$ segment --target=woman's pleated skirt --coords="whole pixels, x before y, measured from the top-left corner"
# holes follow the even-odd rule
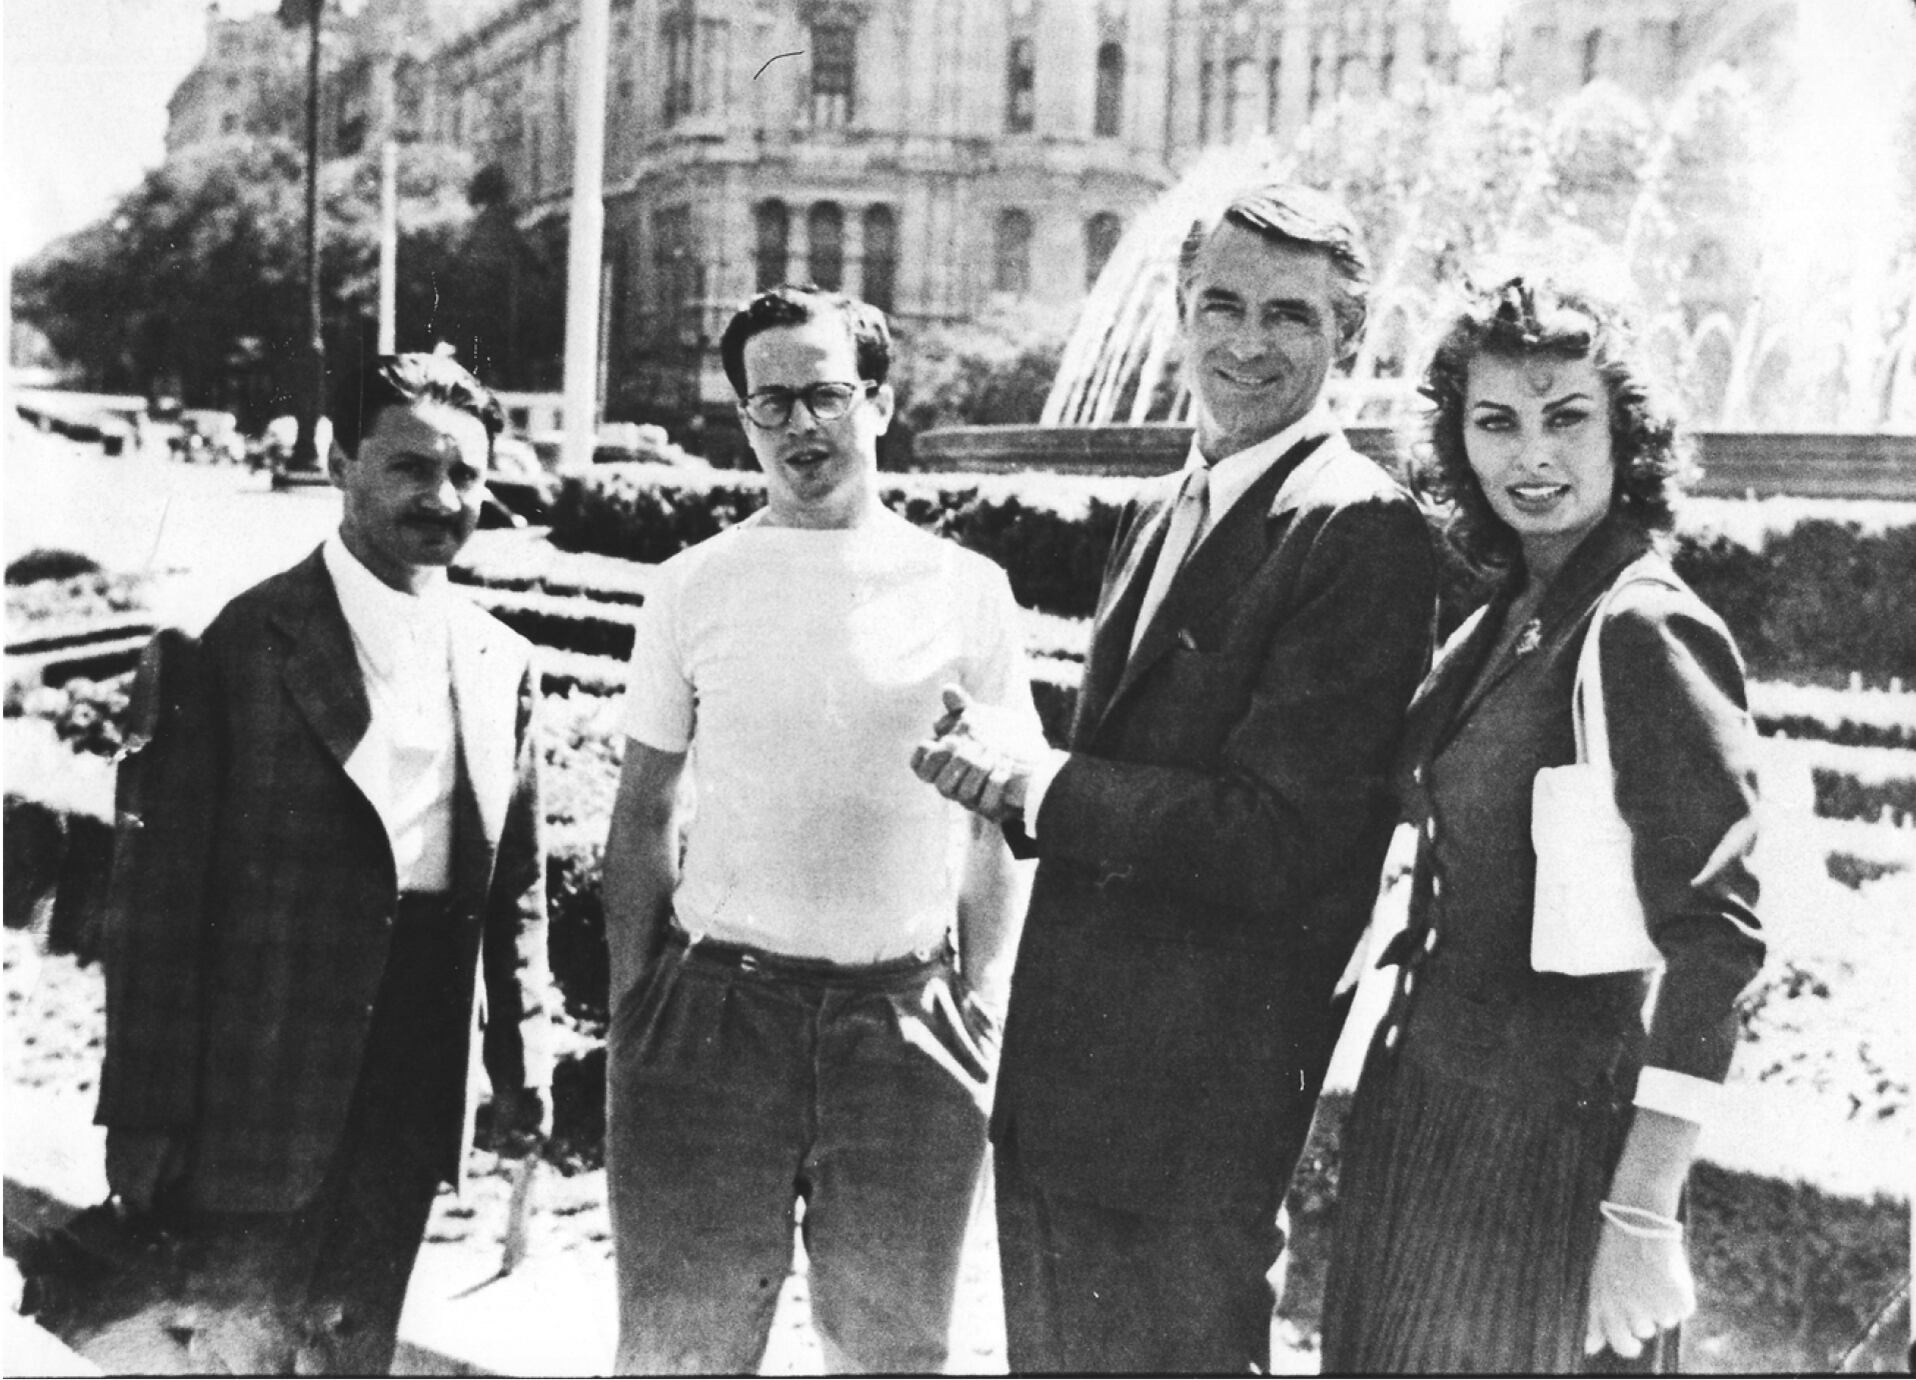
[[[1325,1373],[1567,1373],[1582,1369],[1588,1282],[1601,1224],[1598,1210],[1621,1144],[1626,1109],[1565,1101],[1534,1086],[1520,1089],[1478,1085],[1419,1063],[1409,1042],[1399,1055],[1374,1045],[1344,1134],[1335,1234],[1322,1318]]]

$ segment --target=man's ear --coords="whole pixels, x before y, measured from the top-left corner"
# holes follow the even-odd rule
[[[1348,364],[1354,361],[1360,349],[1368,319],[1368,303],[1358,303],[1349,315],[1340,312],[1337,316],[1336,325],[1339,332],[1338,363]]]
[[[337,487],[343,488],[345,483],[347,468],[353,461],[335,441],[330,447],[327,459],[327,469],[332,483]]]
[[[891,384],[887,382],[879,385],[874,392],[870,404],[876,412],[880,423],[878,434],[883,435],[888,431],[895,413],[895,394]]]

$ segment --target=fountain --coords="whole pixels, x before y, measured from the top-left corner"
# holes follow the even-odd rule
[[[1863,0],[1797,5],[1782,101],[1722,64],[1696,71],[1659,119],[1617,87],[1593,82],[1547,115],[1525,110],[1506,92],[1431,85],[1410,94],[1331,106],[1286,149],[1266,138],[1204,151],[1173,186],[1131,221],[1080,313],[1037,427],[946,428],[917,438],[918,458],[932,468],[1158,473],[1178,467],[1188,446],[1190,397],[1179,381],[1174,289],[1178,246],[1193,221],[1216,216],[1233,188],[1264,178],[1296,177],[1339,192],[1371,237],[1375,271],[1369,330],[1358,358],[1331,386],[1331,403],[1356,445],[1389,464],[1416,399],[1404,370],[1415,367],[1418,340],[1466,271],[1494,273],[1499,260],[1600,262],[1630,297],[1647,304],[1646,341],[1681,391],[1701,444],[1705,493],[1762,492],[1916,498],[1916,243],[1908,233],[1916,173],[1898,142],[1916,90],[1881,33],[1873,38],[1891,57],[1873,66],[1856,46],[1872,40]]]

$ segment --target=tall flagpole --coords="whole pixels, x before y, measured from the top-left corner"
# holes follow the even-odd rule
[[[397,143],[389,134],[381,145],[380,180],[378,325],[377,353],[385,356],[396,352],[397,167]]]
[[[604,223],[603,188],[605,117],[609,39],[609,0],[580,0],[574,108],[576,120],[569,241],[564,369],[564,465],[569,468],[591,465],[598,419],[599,302]]]

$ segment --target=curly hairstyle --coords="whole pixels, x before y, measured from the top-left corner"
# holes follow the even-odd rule
[[[1519,276],[1473,294],[1444,330],[1432,352],[1419,390],[1432,404],[1425,444],[1410,469],[1413,489],[1450,510],[1444,535],[1465,561],[1481,570],[1505,570],[1521,562],[1518,535],[1495,514],[1468,460],[1464,437],[1465,398],[1471,362],[1484,353],[1513,359],[1534,356],[1592,360],[1608,392],[1610,433],[1616,460],[1614,510],[1651,532],[1667,532],[1674,523],[1672,501],[1692,472],[1690,448],[1661,389],[1649,376],[1624,310],[1594,293],[1548,279],[1532,281]]]

